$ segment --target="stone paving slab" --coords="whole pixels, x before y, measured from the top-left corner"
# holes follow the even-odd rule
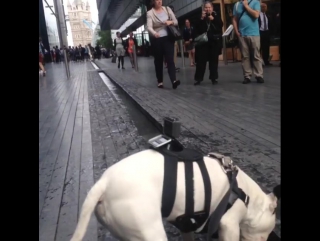
[[[39,240],[48,241],[66,241],[70,239],[75,229],[80,209],[83,201],[88,191],[94,183],[93,174],[93,164],[91,138],[90,116],[89,111],[87,85],[87,71],[94,69],[87,63],[70,64],[71,78],[67,80],[63,64],[46,64],[47,73],[46,77],[39,77]],[[94,217],[90,222],[88,230],[84,239],[88,241],[97,240],[97,222]]]
[[[176,90],[172,90],[166,72],[164,81],[165,89],[157,89],[152,58],[139,58],[139,73],[132,69],[118,70],[116,65],[108,59],[97,60],[95,63],[144,110],[157,125],[161,125],[165,116],[171,116],[179,118],[182,123],[182,131],[179,139],[185,146],[197,149],[206,155],[210,150],[232,156],[237,165],[250,175],[265,191],[271,191],[274,186],[280,183],[280,69],[276,67],[265,68],[265,77],[266,83],[261,85],[254,82],[249,85],[242,85],[242,72],[240,64],[219,65],[219,84],[214,86],[207,82],[200,86],[193,86],[194,68],[189,67],[181,70],[177,77],[182,83]],[[275,231],[280,236],[279,225]],[[205,76],[208,80],[208,72]],[[129,62],[126,57],[125,62]]]

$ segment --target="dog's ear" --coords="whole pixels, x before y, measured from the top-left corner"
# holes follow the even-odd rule
[[[274,186],[273,193],[277,198],[279,201],[281,198],[281,184],[277,185],[275,188]]]
[[[274,200],[269,204],[269,209],[272,214],[274,214],[276,210],[277,206],[277,202]]]

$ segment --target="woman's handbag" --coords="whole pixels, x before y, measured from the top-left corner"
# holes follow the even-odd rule
[[[208,38],[207,33],[210,27],[210,23],[206,25],[208,26],[208,27],[206,32],[200,35],[194,39],[195,46],[198,46],[204,44],[208,42]]]
[[[117,55],[113,56],[111,61],[112,63],[116,63],[117,56],[115,56]]]
[[[169,37],[175,40],[176,41],[182,39],[182,36],[179,29],[176,27],[178,26],[170,25],[168,26],[167,26]],[[167,7],[165,7],[169,18],[168,20],[171,21],[172,21],[172,20],[168,11]]]

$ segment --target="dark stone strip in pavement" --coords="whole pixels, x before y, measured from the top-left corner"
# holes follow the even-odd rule
[[[82,205],[78,207],[80,212],[83,203],[86,196],[88,192],[95,183],[93,171],[93,155],[92,144],[91,127],[89,107],[88,90],[88,72],[84,83],[84,87],[85,91],[83,101],[84,105],[83,110],[83,121],[82,140],[81,159],[80,180],[80,184],[79,203]],[[98,224],[96,218],[92,215],[85,235],[82,241],[88,241],[97,240],[98,236]],[[89,63],[86,65],[92,69],[92,65]]]
[[[110,166],[132,153],[140,151],[140,146],[137,142],[140,138],[138,135],[138,131],[130,119],[127,110],[119,97],[110,90],[114,89],[113,83],[105,84],[97,72],[88,72],[88,91],[91,128],[94,169],[94,177],[96,182],[99,179],[102,173]],[[99,241],[114,240],[108,231],[99,224]]]

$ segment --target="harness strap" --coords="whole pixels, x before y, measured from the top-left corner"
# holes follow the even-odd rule
[[[208,156],[216,159],[220,161],[223,170],[226,174],[229,180],[230,186],[228,190],[214,211],[210,216],[209,225],[208,223],[207,241],[211,240],[213,234],[216,234],[222,217],[226,212],[234,203],[238,198],[243,201],[247,208],[249,201],[249,197],[244,193],[242,189],[239,188],[236,178],[238,171],[237,167],[233,165],[233,162],[231,158],[217,153],[209,153]]]
[[[208,226],[207,239],[207,241],[211,241],[212,239],[212,235],[217,232],[222,216],[224,215],[228,205],[231,192],[232,189],[235,183],[237,172],[235,171],[233,172],[231,172],[231,180],[230,187],[218,205],[212,214],[211,214]]]
[[[164,189],[162,193],[162,203],[161,212],[163,217],[167,218],[170,214],[174,205],[176,193],[177,185],[177,175],[178,163],[175,159],[175,158],[171,156],[165,155],[164,158],[164,174],[163,189]]]
[[[204,210],[207,214],[205,215],[209,216],[210,214],[211,199],[212,195],[211,184],[210,177],[208,173],[208,171],[205,164],[204,160],[197,162],[201,172],[204,184],[205,202],[204,206]]]
[[[185,184],[186,198],[185,215],[193,215],[194,213],[194,191],[193,172],[193,162],[186,162],[184,163],[185,167]]]

